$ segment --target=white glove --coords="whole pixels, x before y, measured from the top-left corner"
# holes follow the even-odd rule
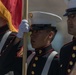
[[[29,29],[30,27],[27,20],[25,19],[23,19],[19,26],[19,32],[18,30],[17,36],[18,38],[22,38],[23,36],[24,31],[25,32],[29,32]]]

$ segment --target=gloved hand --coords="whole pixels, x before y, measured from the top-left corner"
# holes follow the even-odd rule
[[[17,34],[18,39],[19,38],[22,38],[23,36],[24,31],[25,32],[29,32],[30,27],[27,20],[25,19],[23,19],[19,26],[19,30]]]

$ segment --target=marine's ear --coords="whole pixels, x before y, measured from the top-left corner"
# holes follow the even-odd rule
[[[49,34],[49,38],[52,39],[54,36],[55,34],[52,30]]]

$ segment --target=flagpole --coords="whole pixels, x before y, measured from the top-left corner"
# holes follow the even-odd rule
[[[23,58],[22,62],[23,60],[22,67],[22,75],[27,75],[27,35],[29,35],[25,32],[23,36]],[[27,19],[28,21],[28,0],[23,0],[23,19]]]

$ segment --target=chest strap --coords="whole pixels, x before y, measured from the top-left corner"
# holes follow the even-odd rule
[[[59,54],[55,51],[53,51],[49,56],[46,62],[41,75],[48,75],[48,72],[52,61],[56,54]],[[32,59],[35,55],[35,52],[33,52],[27,59],[27,66],[28,66]]]
[[[53,51],[49,56],[46,62],[41,75],[48,75],[48,72],[53,59],[57,53],[56,51]]]
[[[0,54],[1,52],[1,51],[7,39],[11,32],[12,31],[7,31],[2,38],[1,42],[0,43]]]
[[[28,66],[35,54],[35,52],[33,52],[27,59],[27,66]]]

